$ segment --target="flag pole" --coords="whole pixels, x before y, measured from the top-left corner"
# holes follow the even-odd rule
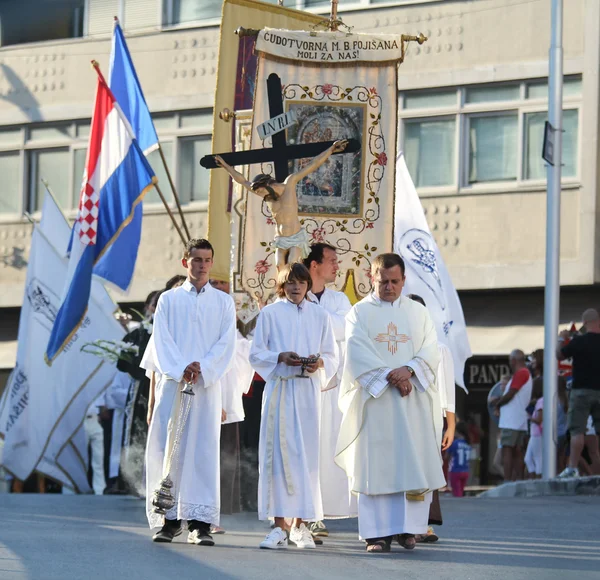
[[[546,269],[545,292],[545,333],[543,387],[544,400],[543,411],[543,478],[548,479],[556,476],[556,422],[558,369],[556,354],[558,343],[560,292],[559,270],[560,266],[560,212],[563,116],[562,111],[563,69],[563,50],[562,46],[563,26],[563,0],[551,0],[551,44],[549,54],[549,106],[548,115],[554,138],[553,163],[547,167]]]
[[[164,196],[157,182],[153,184],[159,196],[173,224],[179,235],[184,246],[187,244],[187,240],[186,240],[184,235],[176,221],[167,201]]]
[[[338,5],[338,0],[331,0],[330,22],[329,25],[330,30],[334,32],[338,30],[338,25],[339,23],[337,15]]]
[[[173,193],[174,198],[182,223],[183,227],[188,238],[188,240],[191,239],[191,236],[183,213],[178,194],[175,187],[171,174],[166,161],[162,147],[159,141],[158,147],[159,153],[164,166],[171,189]]]
[[[45,188],[47,193],[49,194],[59,210],[62,216],[66,223],[70,226],[70,222],[64,213],[58,201],[56,196],[50,186],[48,181],[41,177],[41,181]]]
[[[157,182],[153,184],[158,193],[161,200],[171,220],[181,239],[184,246],[186,245],[187,241],[173,215],[167,201],[158,185]],[[112,96],[112,92],[109,87],[100,69],[99,64],[96,60],[92,60],[91,63],[96,72],[101,83],[104,84]],[[114,94],[113,97],[114,100]]]

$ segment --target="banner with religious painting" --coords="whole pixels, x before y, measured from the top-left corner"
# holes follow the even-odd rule
[[[284,146],[276,149],[277,155],[287,160],[288,174],[296,173],[311,162],[313,158],[295,159],[292,150],[295,145],[350,139],[361,145],[352,152],[333,155],[318,169],[301,179],[296,190],[300,223],[307,234],[309,243],[326,242],[337,248],[340,264],[336,287],[343,290],[351,273],[355,292],[360,298],[371,290],[369,274],[372,259],[381,252],[392,251],[392,241],[397,123],[397,64],[402,57],[400,36],[262,29],[255,44],[259,57],[250,144],[252,149],[272,148],[272,136],[266,136],[264,123],[271,118],[267,79],[274,73],[280,78],[283,109],[280,123],[286,125]],[[276,223],[266,202],[257,195],[245,194],[240,223],[233,226],[240,234],[240,242],[233,247],[234,291],[267,302],[273,295],[276,281],[275,248],[273,244]],[[267,174],[275,175],[276,162],[267,161],[249,167],[248,175]]]
[[[238,35],[234,32],[241,27],[249,29],[257,29],[265,27],[292,29],[306,29],[316,25],[323,20],[323,16],[280,6],[272,2],[263,2],[255,0],[224,0],[219,35],[218,67],[214,102],[212,148],[213,152],[232,151],[232,128],[230,123],[223,120],[219,115],[226,109],[236,112],[252,108],[256,73],[256,58],[254,54],[255,38]],[[216,248],[229,248],[231,243],[230,228],[230,212],[232,200],[227,194],[229,190],[229,176],[223,171],[210,171],[208,219],[208,237]],[[221,280],[228,280],[230,272],[230,261],[227,253],[219,250],[216,254],[211,276]],[[241,171],[246,171],[247,167],[237,167]]]

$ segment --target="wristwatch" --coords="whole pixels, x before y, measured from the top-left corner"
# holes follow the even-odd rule
[[[412,367],[408,366],[406,367],[409,372],[411,376],[411,379],[415,374],[415,372]]]

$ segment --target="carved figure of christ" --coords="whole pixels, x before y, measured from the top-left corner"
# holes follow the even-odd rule
[[[361,146],[357,139],[288,145],[286,141],[285,130],[272,134],[272,147],[204,156],[200,161],[201,166],[210,169],[221,167],[225,168],[233,179],[266,201],[276,223],[277,231],[274,242],[276,249],[276,263],[278,269],[287,262],[302,259],[303,249],[308,253],[308,239],[300,225],[298,217],[298,202],[296,192],[296,186],[301,179],[321,166],[331,155],[343,152],[349,153],[359,151]],[[284,113],[284,108],[281,79],[273,72],[267,79],[267,92],[270,118],[274,119]],[[263,175],[261,180],[256,180],[251,184],[231,166],[273,162],[275,177]],[[311,158],[315,158],[300,171],[289,176],[288,160]]]
[[[263,174],[257,175],[251,183],[244,176],[232,167],[219,155],[214,156],[217,165],[227,171],[234,180],[250,192],[260,196],[267,205],[276,224],[276,235],[274,240],[276,264],[278,270],[287,263],[299,261],[309,254],[308,237],[300,224],[296,189],[298,184],[302,179],[322,166],[332,154],[343,152],[349,140],[338,140],[299,171],[286,177],[282,184],[269,175]]]

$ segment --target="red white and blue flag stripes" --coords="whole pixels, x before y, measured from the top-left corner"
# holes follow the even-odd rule
[[[122,30],[116,18],[115,19],[108,77],[109,85],[125,116],[129,121],[139,145],[146,156],[159,147],[159,140],[132,59]]]
[[[69,270],[65,294],[52,331],[46,353],[46,360],[50,364],[73,337],[84,318],[90,295],[91,280],[95,265],[105,256],[109,257],[108,251],[126,230],[145,194],[156,181],[153,171],[140,149],[132,129],[97,66],[94,62],[98,75],[98,83],[78,213],[71,235]],[[110,252],[110,261],[104,260],[102,277],[126,289],[128,285],[119,284],[123,262],[135,262],[139,244],[139,236],[117,252]]]
[[[115,19],[109,70],[107,81],[110,88],[125,117],[129,122],[139,146],[146,156],[159,147],[156,131],[121,28]],[[122,289],[127,289],[133,277],[137,254],[129,252],[130,247],[139,247],[142,228],[142,204],[139,204],[129,225],[95,265],[93,274]],[[121,268],[115,269],[111,265],[116,256],[120,256]]]

